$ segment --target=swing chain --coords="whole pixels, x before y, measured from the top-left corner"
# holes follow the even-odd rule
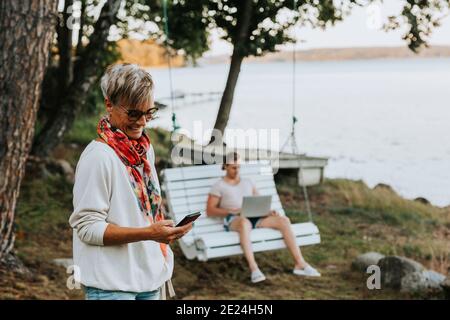
[[[291,132],[288,138],[282,147],[280,153],[284,151],[285,147],[291,142],[292,153],[297,156],[299,168],[299,184],[302,184],[302,189],[305,201],[305,205],[307,213],[308,213],[309,221],[312,222],[312,213],[307,190],[306,185],[304,179],[303,168],[301,160],[301,156],[299,153],[298,146],[295,135],[295,126],[299,119],[295,116],[296,94],[296,76],[296,47],[294,43],[292,58],[292,123]],[[297,8],[297,0],[293,0],[293,9],[296,10]]]
[[[167,0],[163,0],[163,7],[164,23],[165,41],[164,40],[165,46],[167,59],[169,74],[170,97],[171,101],[172,121],[172,132],[178,131],[177,130],[181,127],[177,124],[176,119],[176,115],[174,111],[174,102],[175,104],[173,85],[172,70],[170,52],[169,47],[169,25],[167,7]]]

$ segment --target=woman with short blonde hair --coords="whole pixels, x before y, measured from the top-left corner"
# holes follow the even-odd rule
[[[170,279],[173,271],[173,254],[168,244],[186,234],[192,227],[192,223],[181,227],[173,227],[173,221],[165,219],[162,204],[161,192],[154,162],[155,158],[154,149],[148,136],[144,130],[148,121],[152,120],[156,111],[153,97],[154,83],[149,73],[136,65],[127,63],[109,66],[101,80],[101,87],[105,100],[107,115],[101,118],[97,127],[97,139],[90,142],[81,155],[76,170],[73,197],[74,210],[69,219],[70,224],[73,229],[73,251],[74,263],[80,270],[80,280],[84,287],[87,299],[112,299],[143,300],[160,299],[160,289],[165,295],[166,281],[171,289]]]

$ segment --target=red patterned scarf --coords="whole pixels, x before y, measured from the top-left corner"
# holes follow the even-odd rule
[[[161,209],[161,197],[159,189],[156,186],[156,182],[155,178],[156,172],[152,172],[150,164],[147,158],[147,153],[151,144],[149,138],[144,131],[142,135],[138,140],[129,139],[127,135],[118,129],[113,129],[107,117],[103,117],[99,122],[97,128],[98,136],[103,140],[114,150],[126,167],[130,177],[130,181],[137,198],[138,205],[145,216],[149,219],[150,223],[157,221],[164,220],[164,215]],[[160,243],[161,250],[166,258],[167,250],[166,244]],[[143,177],[137,168],[143,166]]]

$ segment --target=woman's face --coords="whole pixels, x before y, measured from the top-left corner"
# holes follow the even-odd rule
[[[135,110],[144,112],[148,112],[150,109],[154,109],[154,102],[151,100],[149,104],[133,107],[119,105],[114,107],[109,100],[110,99],[105,99],[106,109],[110,116],[110,121],[111,125],[119,129],[127,135],[129,139],[139,139],[142,135],[147,122],[145,115],[142,115],[139,119],[131,121],[127,113],[128,110]]]
[[[234,179],[238,177],[239,173],[240,166],[238,162],[234,163],[226,164],[225,167],[227,177],[231,178],[229,179]]]

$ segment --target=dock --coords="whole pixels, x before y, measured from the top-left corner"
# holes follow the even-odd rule
[[[213,145],[203,146],[197,143],[193,140],[183,135],[175,145],[172,151],[172,166],[187,166],[207,164],[221,163],[228,152],[236,151],[245,162],[264,161],[269,161],[275,173],[289,172],[291,175],[294,171],[297,176],[297,181],[300,186],[308,186],[317,185],[323,182],[324,178],[324,171],[328,162],[328,158],[322,157],[314,157],[303,154],[295,154],[271,150],[255,149],[243,149],[226,147],[222,145]]]

